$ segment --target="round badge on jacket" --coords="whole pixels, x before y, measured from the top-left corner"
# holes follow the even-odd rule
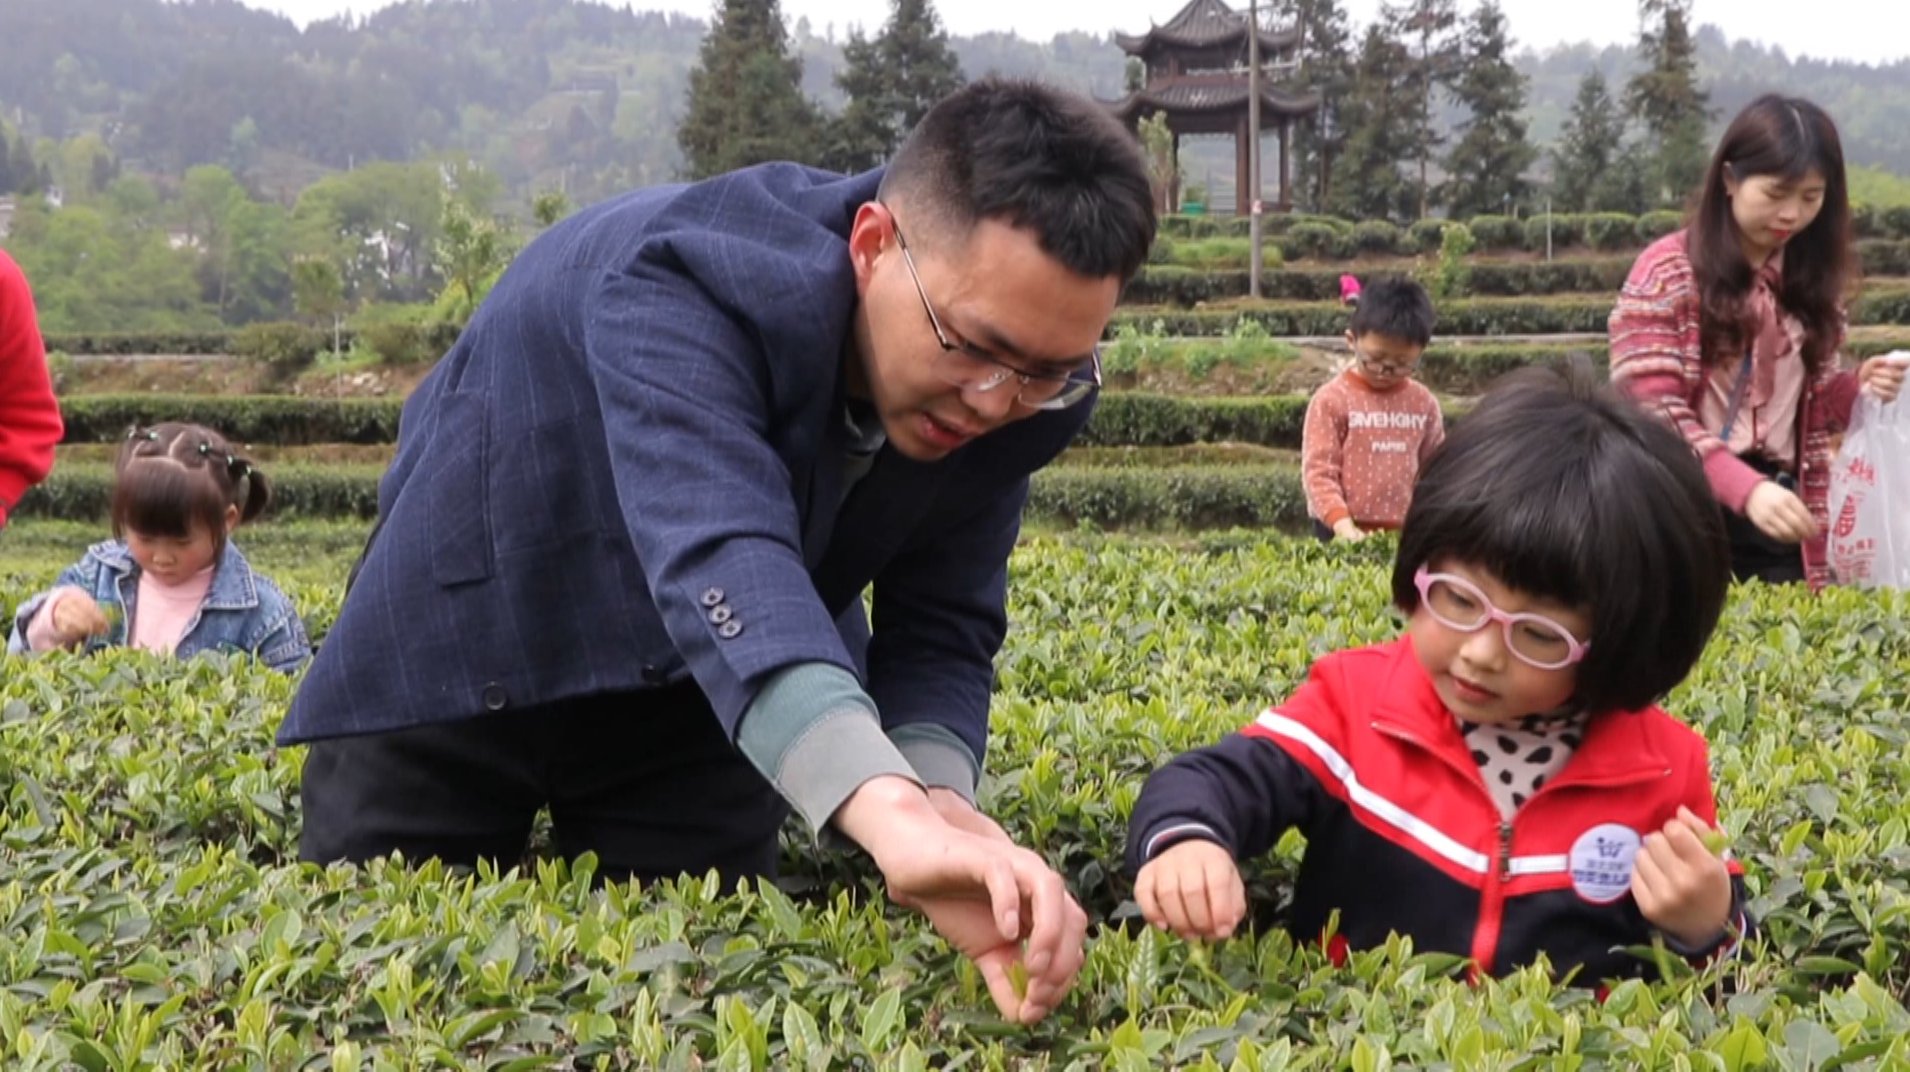
[[[1570,851],[1569,864],[1574,889],[1583,898],[1594,903],[1605,904],[1618,900],[1629,892],[1635,856],[1643,841],[1639,833],[1622,824],[1606,823],[1589,828],[1576,839]]]

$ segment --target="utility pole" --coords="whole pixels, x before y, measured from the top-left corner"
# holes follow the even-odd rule
[[[1249,56],[1248,86],[1249,94],[1248,111],[1250,210],[1250,296],[1256,300],[1262,297],[1261,275],[1263,266],[1262,235],[1260,105],[1261,107],[1258,0],[1249,0],[1248,52]]]

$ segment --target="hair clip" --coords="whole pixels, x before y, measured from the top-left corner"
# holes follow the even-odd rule
[[[252,475],[253,469],[250,463],[243,459],[228,453],[226,457],[227,472],[235,479],[243,479],[248,478]]]
[[[147,441],[156,442],[159,438],[157,432],[150,430],[141,430],[137,425],[129,426],[126,437],[128,441],[142,439]]]

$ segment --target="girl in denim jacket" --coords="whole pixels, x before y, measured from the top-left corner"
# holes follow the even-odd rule
[[[17,613],[7,649],[13,653],[126,646],[184,657],[204,651],[245,651],[284,673],[300,667],[312,654],[304,626],[293,604],[273,582],[254,571],[228,536],[237,526],[260,515],[271,499],[265,476],[215,432],[200,425],[170,422],[131,431],[116,460],[112,512],[114,539],[93,545],[81,560],[61,573],[53,589],[26,602]]]

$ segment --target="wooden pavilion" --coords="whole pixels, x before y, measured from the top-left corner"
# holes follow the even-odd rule
[[[1174,155],[1178,159],[1180,137],[1191,134],[1232,134],[1236,145],[1236,211],[1246,215],[1257,192],[1250,189],[1250,153],[1257,138],[1249,129],[1248,16],[1229,7],[1223,0],[1191,0],[1167,22],[1139,35],[1116,35],[1116,43],[1146,66],[1143,87],[1108,105],[1131,128],[1150,115],[1164,112],[1174,139]],[[1289,79],[1270,78],[1270,73],[1292,71],[1298,66],[1293,57],[1301,40],[1298,27],[1273,30],[1259,27],[1261,128],[1279,130],[1278,197],[1274,210],[1291,210],[1291,132],[1294,123],[1319,113],[1320,94]],[[1178,178],[1169,200],[1178,204]]]

